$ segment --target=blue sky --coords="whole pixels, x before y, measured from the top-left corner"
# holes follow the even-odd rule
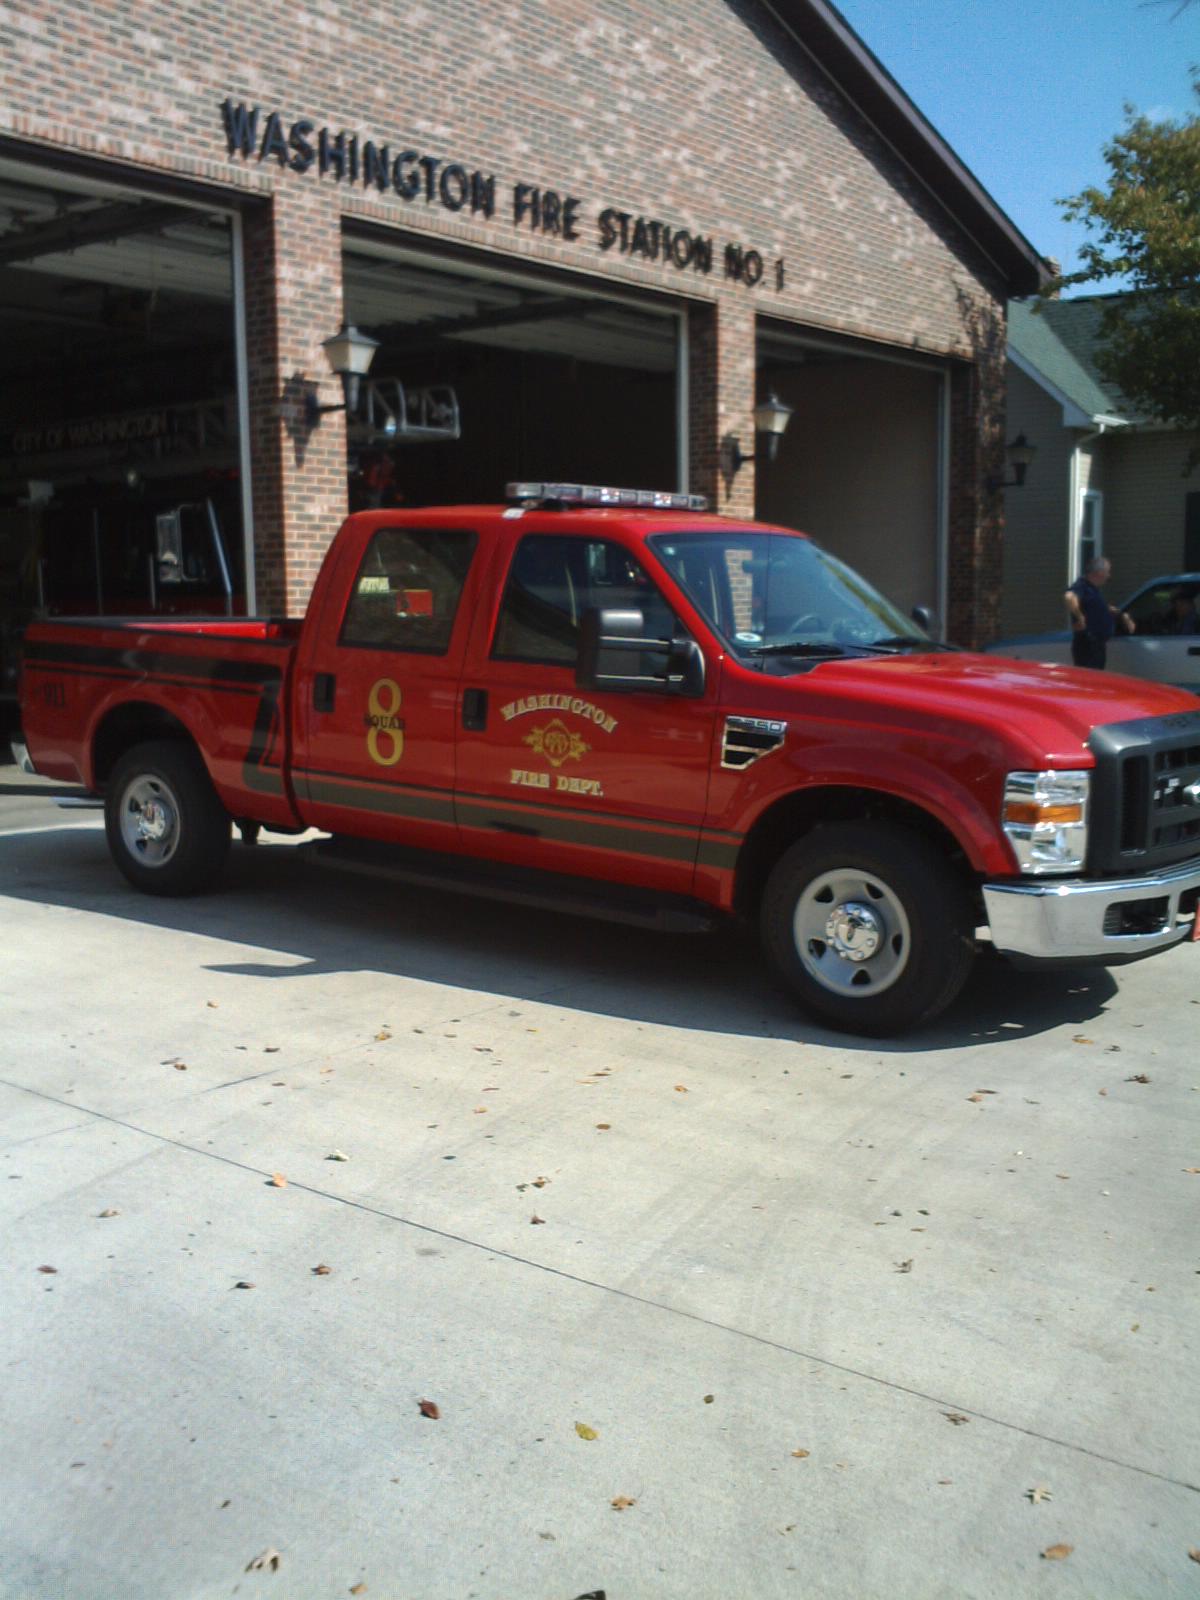
[[[1154,118],[1184,118],[1200,108],[1191,86],[1189,67],[1200,64],[1200,0],[1175,16],[1180,0],[1143,4],[1136,0],[834,0],[842,14],[956,153],[1041,253],[1059,258],[1070,271],[1087,230],[1065,222],[1054,200],[1093,184],[1104,187],[1107,171],[1101,148],[1123,125],[1125,103]]]

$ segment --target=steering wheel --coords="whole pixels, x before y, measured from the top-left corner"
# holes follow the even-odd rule
[[[808,632],[824,632],[827,625],[824,618],[815,613],[805,613],[798,617],[788,625],[786,632],[790,635],[800,634]]]

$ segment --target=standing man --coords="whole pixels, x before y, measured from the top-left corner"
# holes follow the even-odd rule
[[[1128,615],[1106,601],[1101,591],[1111,572],[1111,564],[1107,558],[1097,555],[1088,562],[1083,574],[1066,592],[1064,599],[1068,609],[1072,630],[1072,660],[1076,666],[1103,670],[1106,664],[1106,648],[1119,623],[1125,632],[1132,634],[1136,627]]]

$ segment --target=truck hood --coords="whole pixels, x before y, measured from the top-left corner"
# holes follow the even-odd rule
[[[1027,749],[1036,759],[1075,759],[1096,726],[1200,708],[1197,696],[1168,686],[1116,674],[1040,664],[979,653],[935,653],[824,662],[808,677],[811,684],[839,695],[845,692],[891,712],[896,722],[904,723],[906,712],[922,720],[928,716],[944,723],[986,728]]]

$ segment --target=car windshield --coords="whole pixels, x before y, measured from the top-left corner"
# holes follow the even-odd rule
[[[940,647],[854,571],[806,537],[730,528],[726,530],[652,535],[651,549],[715,630],[736,654],[749,657],[788,656],[817,660],[853,654],[888,654],[905,650],[932,650]]]

